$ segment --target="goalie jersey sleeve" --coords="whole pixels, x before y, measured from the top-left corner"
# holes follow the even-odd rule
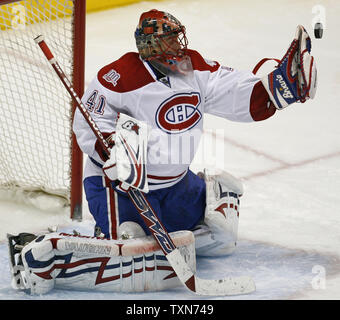
[[[274,114],[276,110],[270,103],[270,99],[259,78],[249,71],[239,71],[229,67],[222,66],[217,62],[204,59],[198,52],[192,50],[191,55],[193,66],[202,87],[206,87],[205,96],[205,112],[214,115],[233,121],[242,122],[249,122],[265,120]]]
[[[115,121],[119,112],[124,113],[139,120],[145,121],[149,125],[150,131],[148,143],[147,170],[150,190],[167,187],[176,183],[184,177],[193,159],[198,146],[203,129],[203,113],[209,113],[232,121],[247,122],[262,120],[272,115],[273,111],[267,108],[269,98],[258,77],[249,72],[238,71],[204,59],[197,51],[189,50],[193,68],[193,72],[186,76],[160,76],[148,62],[141,60],[138,54],[129,52],[116,61],[102,68],[87,88],[82,100],[100,129],[104,133],[112,133],[115,129]],[[75,113],[73,127],[79,146],[84,153],[88,154],[90,159],[100,167],[104,162],[96,150],[96,138],[78,109]],[[89,169],[85,175],[95,175],[102,171]]]

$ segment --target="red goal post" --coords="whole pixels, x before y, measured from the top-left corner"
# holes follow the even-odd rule
[[[70,207],[70,218],[80,220],[82,217],[82,180],[83,164],[82,155],[72,131],[72,121],[75,108],[74,103],[53,72],[33,40],[39,33],[49,39],[58,58],[78,95],[82,96],[84,89],[86,0],[0,0],[0,103],[2,110],[0,121],[0,147],[3,151],[0,157],[0,188],[5,195],[22,194],[35,198],[37,193],[63,199],[62,206]]]

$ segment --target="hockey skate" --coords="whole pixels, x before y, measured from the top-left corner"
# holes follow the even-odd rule
[[[26,245],[35,239],[36,235],[29,233],[22,233],[15,235],[7,234],[7,238],[10,262],[10,269],[12,278],[11,283],[12,288],[19,290],[25,290],[29,288],[28,286],[24,268],[21,256],[21,252],[25,245]]]

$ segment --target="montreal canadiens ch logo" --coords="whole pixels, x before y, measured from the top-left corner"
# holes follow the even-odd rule
[[[164,101],[158,108],[155,119],[157,124],[160,129],[168,133],[181,133],[186,131],[192,128],[199,122],[202,116],[201,112],[197,109],[201,102],[200,94],[196,92],[186,93],[177,94]]]

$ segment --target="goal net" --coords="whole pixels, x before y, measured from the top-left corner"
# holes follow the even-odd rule
[[[38,35],[43,35],[79,95],[83,94],[84,59],[85,1],[41,0],[9,1],[0,1],[0,104],[1,108],[0,127],[0,195],[7,198],[12,197],[16,200],[26,199],[31,203],[37,202],[38,206],[43,207],[38,195],[55,197],[57,203],[70,207],[71,218],[81,218],[81,207],[82,183],[81,179],[82,157],[72,132],[73,102],[34,40]]]

